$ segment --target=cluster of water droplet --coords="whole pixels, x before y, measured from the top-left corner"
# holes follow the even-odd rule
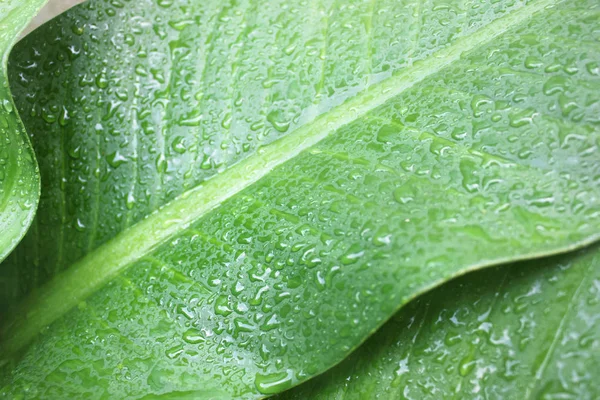
[[[21,4],[21,2],[1,0],[0,5],[0,58],[2,62],[0,77],[0,261],[4,259],[14,248],[25,233],[33,218],[34,210],[39,194],[39,182],[37,178],[37,170],[31,148],[12,101],[4,64],[11,46],[14,42],[19,31],[25,26],[30,15],[35,12],[36,4]],[[10,292],[14,290],[12,281],[0,279],[0,292]],[[0,306],[5,303],[0,298]]]
[[[348,124],[232,198],[144,258],[43,333],[13,372],[15,386],[58,396],[74,390],[85,380],[97,395],[156,393],[197,390],[246,396],[280,391],[338,362],[414,294],[472,267],[519,254],[552,251],[558,246],[589,237],[600,219],[597,112],[598,97],[597,51],[598,31],[574,10],[551,10],[464,56],[458,62],[412,86],[391,101]],[[412,63],[477,28],[450,6],[439,4],[415,12],[415,25],[380,25],[392,15],[407,13],[400,5],[392,13],[339,4],[332,13],[322,2],[262,7],[263,3],[250,2],[223,8],[216,2],[189,5],[184,2],[160,2],[174,17],[168,20],[146,3],[132,9],[95,1],[48,30],[52,40],[19,53],[12,72],[19,83],[20,106],[33,127],[46,127],[52,134],[36,143],[50,191],[39,221],[55,237],[39,250],[49,265],[63,267],[167,201],[285,133],[290,132],[370,84]],[[463,360],[442,352],[440,363],[427,368],[437,371],[457,367],[463,376],[489,372],[467,348]],[[492,4],[480,9],[472,5],[466,17],[483,24],[499,15]],[[581,48],[579,60],[566,59],[556,41]],[[488,341],[507,341],[502,332],[485,333],[485,326],[473,339],[489,334]],[[468,344],[448,331],[445,346]],[[435,390],[433,382],[422,381],[418,390]],[[409,48],[401,33],[416,33]],[[393,53],[413,54],[404,61]],[[48,87],[31,84],[40,78]],[[567,13],[573,24],[562,24]]]
[[[477,399],[501,399],[513,396],[517,393],[535,398],[553,397],[578,398],[594,398],[598,394],[591,369],[593,354],[599,343],[597,310],[598,304],[598,274],[592,254],[580,257],[570,256],[505,266],[468,275],[440,288],[412,303],[396,315],[365,344],[337,368],[279,398],[294,399],[330,399],[338,392],[349,393],[348,398],[399,399],[432,399],[451,397],[467,397]]]

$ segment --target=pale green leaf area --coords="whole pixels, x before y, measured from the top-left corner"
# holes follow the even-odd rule
[[[0,261],[4,260],[25,234],[33,219],[40,194],[39,173],[31,145],[21,122],[17,114],[9,88],[6,69],[10,50],[16,41],[20,33],[46,1],[42,0],[1,0],[0,5],[0,136]],[[0,280],[0,291],[4,291],[5,283],[2,276]]]
[[[281,395],[278,399],[311,399],[315,400],[370,399],[566,399],[591,400],[600,398],[600,386],[597,381],[600,373],[600,253],[597,246],[579,254],[543,259],[478,271],[455,280],[421,297],[404,308],[362,346],[339,365],[322,376]]]
[[[0,270],[11,289],[0,294],[2,305],[16,305],[2,327],[1,395],[33,398],[257,398],[281,392],[339,363],[411,299],[457,276],[485,266],[568,251],[597,240],[600,215],[600,68],[600,6],[596,0],[542,1],[335,1],[95,1],[80,6],[29,36],[11,55],[11,80],[18,107],[31,133],[45,183],[36,226]]]

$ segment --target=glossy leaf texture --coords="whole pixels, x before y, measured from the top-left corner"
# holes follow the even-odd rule
[[[3,268],[11,273],[15,289],[2,300],[11,304],[48,280],[16,309],[3,326],[3,394],[27,393],[32,397],[127,397],[254,398],[280,392],[340,362],[408,301],[449,279],[484,266],[567,251],[597,240],[600,209],[599,107],[600,103],[598,4],[596,0],[473,2],[325,2],[302,2],[90,1],[33,34],[13,54],[11,71],[19,106],[34,137],[46,189],[38,217],[39,226]]]
[[[600,252],[596,246],[583,252],[478,271],[455,280],[427,294],[408,305],[340,365],[323,375],[289,392],[283,394],[277,399],[430,399],[453,398],[488,399],[596,399],[600,397],[600,386],[597,381],[600,371]]]
[[[2,0],[0,4],[0,153],[0,262],[4,259],[23,237],[32,222],[40,194],[39,172],[32,148],[24,128],[17,113],[9,88],[7,74],[7,65],[9,52],[16,41],[20,33],[46,1],[42,0]],[[0,291],[4,291],[5,283],[0,277]]]

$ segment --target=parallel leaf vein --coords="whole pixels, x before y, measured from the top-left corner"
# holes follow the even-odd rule
[[[452,44],[423,60],[419,65],[408,68],[396,75],[375,85],[284,137],[258,150],[255,154],[241,161],[220,174],[193,188],[87,255],[40,290],[23,304],[27,310],[27,318],[17,312],[11,321],[5,325],[2,335],[5,339],[4,351],[12,352],[22,347],[42,329],[64,314],[81,301],[89,296],[122,271],[226,201],[270,173],[274,168],[292,159],[334,133],[341,127],[348,124],[456,61],[466,52],[473,51],[525,21],[533,15],[554,4],[554,0],[541,0],[523,7],[494,21],[471,34],[458,39]]]
[[[524,399],[531,399],[534,394],[534,390],[541,381],[548,367],[551,357],[552,357],[565,330],[566,324],[569,318],[573,316],[575,303],[581,294],[584,283],[595,265],[595,263],[590,263],[590,267],[584,272],[580,283],[574,291],[563,316],[555,332],[550,345],[541,363],[539,368],[536,372],[534,377],[525,392]]]

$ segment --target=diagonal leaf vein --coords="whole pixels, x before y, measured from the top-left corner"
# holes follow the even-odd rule
[[[239,162],[220,174],[191,189],[138,223],[127,229],[74,264],[69,269],[42,288],[24,304],[28,311],[26,317],[17,311],[1,333],[6,340],[3,350],[9,352],[17,351],[28,342],[43,328],[67,312],[82,300],[88,297],[122,271],[229,199],[267,175],[276,167],[294,158],[331,135],[341,127],[350,123],[460,59],[463,54],[478,49],[495,38],[526,21],[535,14],[554,4],[555,0],[541,0],[525,6],[492,22],[486,26],[466,36],[400,73],[377,84],[284,137],[259,149],[255,154]]]

